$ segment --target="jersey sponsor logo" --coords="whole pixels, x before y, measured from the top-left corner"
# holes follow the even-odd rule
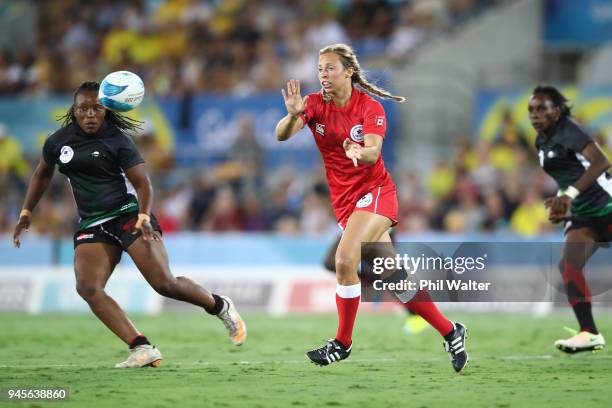
[[[359,208],[364,208],[370,206],[372,202],[373,198],[372,194],[370,193],[368,193],[365,195],[357,202],[356,207]]]
[[[95,151],[90,154],[93,158],[99,158],[101,155],[99,151]]]
[[[85,234],[87,233],[82,233],[77,236],[76,241],[78,241],[86,239],[92,239],[94,238],[94,234],[93,233]]]
[[[384,116],[378,116],[376,119],[376,126],[383,126],[384,124]]]
[[[324,131],[325,125],[317,123],[315,125],[315,131],[321,135],[324,136]]]
[[[61,163],[65,164],[71,161],[74,155],[74,153],[73,149],[69,146],[63,146],[60,151],[60,155],[59,159]]]
[[[364,138],[363,131],[363,125],[356,125],[351,128],[350,132],[350,136],[353,141],[358,142],[363,142]]]
[[[555,157],[555,152],[551,150],[551,151],[548,152],[547,155],[548,158],[551,159]]]

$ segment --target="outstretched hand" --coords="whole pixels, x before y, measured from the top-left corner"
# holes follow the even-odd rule
[[[358,160],[362,159],[363,153],[363,147],[359,144],[354,142],[348,138],[346,138],[343,143],[343,147],[345,151],[346,156],[353,161],[354,166],[357,167],[358,165]]]
[[[281,90],[287,111],[290,115],[295,116],[299,115],[303,113],[305,109],[308,97],[301,98],[300,81],[292,79],[287,82],[287,90],[283,89]]]
[[[30,217],[26,216],[21,216],[19,220],[14,229],[13,238],[13,243],[16,248],[20,248],[20,237],[23,231],[28,231],[31,223]]]

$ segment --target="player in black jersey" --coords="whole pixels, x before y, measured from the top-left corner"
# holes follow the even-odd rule
[[[229,297],[212,294],[189,278],[172,276],[169,266],[167,253],[161,238],[161,230],[151,211],[153,192],[144,162],[128,134],[136,130],[139,123],[105,108],[98,100],[99,83],[85,81],[74,93],[73,104],[63,119],[63,126],[46,140],[43,149],[43,156],[33,174],[13,237],[14,245],[19,249],[21,233],[29,227],[33,210],[50,182],[56,166],[69,179],[80,217],[80,225],[74,237],[76,290],[89,305],[93,313],[130,348],[129,359],[115,366],[119,368],[157,366],[161,361],[162,355],[135,327],[120,307],[104,290],[106,283],[120,259],[122,252],[127,252],[149,284],[161,295],[201,306],[210,314],[218,316],[225,325],[234,344],[241,345],[246,339],[246,327]]]
[[[598,145],[571,116],[571,111],[567,100],[556,88],[548,86],[538,86],[534,90],[528,104],[529,116],[532,125],[537,132],[536,145],[540,166],[558,183],[559,191],[556,197],[547,199],[545,204],[549,211],[549,220],[554,223],[565,221],[565,243],[559,267],[566,288],[568,299],[574,311],[580,326],[580,332],[570,330],[575,334],[571,338],[555,341],[555,347],[569,353],[598,350],[605,346],[605,340],[598,331],[592,315],[591,304],[591,293],[583,272],[583,267],[599,246],[612,240],[612,181],[607,173],[610,163]]]

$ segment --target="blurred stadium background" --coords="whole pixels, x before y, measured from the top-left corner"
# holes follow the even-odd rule
[[[371,80],[407,98],[406,104],[385,103],[389,127],[383,156],[398,186],[401,211],[397,240],[515,242],[539,245],[563,241],[562,231],[548,223],[542,200],[556,193],[555,184],[538,168],[526,108],[530,90],[540,82],[559,85],[575,105],[574,113],[608,153],[612,145],[612,0],[99,0],[0,0],[0,386],[50,384],[71,387],[71,400],[82,406],[250,406],[326,405],[397,406],[410,402],[417,406],[605,406],[609,401],[609,353],[568,359],[551,349],[562,325],[575,325],[562,294],[545,303],[441,304],[441,308],[470,326],[471,368],[449,381],[452,371],[433,331],[414,339],[401,335],[402,318],[385,312],[397,309],[391,304],[362,304],[355,339],[360,351],[334,370],[313,371],[301,353],[329,334],[335,323],[334,278],[321,267],[326,250],[339,234],[331,209],[319,155],[307,130],[285,143],[275,142],[273,127],[285,111],[280,92],[288,78],[300,78],[308,91],[317,91],[317,50],[328,43],[347,42],[355,48]],[[147,285],[126,256],[109,283],[109,292],[161,348],[166,358],[162,368],[134,374],[108,368],[125,357],[123,345],[96,320],[74,290],[72,235],[77,221],[72,196],[64,177],[57,175],[35,212],[33,224],[19,251],[13,248],[10,237],[45,136],[59,127],[55,119],[71,105],[71,93],[83,80],[100,80],[109,72],[121,69],[139,73],[148,88],[144,104],[129,114],[145,123],[135,140],[149,166],[155,189],[155,212],[162,226],[173,272],[192,276],[214,290],[232,296],[248,319],[250,343],[238,351],[231,347],[217,321],[183,311],[197,309],[159,297]],[[537,274],[528,274],[530,252],[508,253],[508,272],[520,271],[526,291]],[[612,287],[608,260],[589,279],[598,279],[599,288]],[[597,314],[599,329],[612,334],[612,321],[605,313]],[[550,316],[539,320],[526,319],[519,311]],[[466,314],[495,308],[506,315]],[[563,313],[549,315],[556,305]]]
[[[114,69],[138,72],[148,88],[144,104],[130,115],[144,122],[143,131],[134,138],[148,164],[156,192],[155,211],[164,231],[174,273],[187,273],[232,296],[244,309],[275,313],[333,311],[333,277],[324,273],[320,264],[328,246],[339,233],[331,210],[319,155],[307,129],[287,143],[275,142],[273,127],[284,111],[280,90],[288,78],[299,78],[310,92],[319,89],[316,74],[317,50],[327,43],[345,42],[354,46],[371,80],[407,97],[407,104],[386,103],[389,127],[383,156],[398,185],[401,210],[398,239],[429,241],[562,241],[561,231],[548,223],[542,200],[556,193],[555,184],[537,167],[526,107],[529,92],[539,82],[559,85],[575,105],[574,113],[607,152],[612,148],[612,2],[605,0],[300,0],[257,0],[13,1],[0,1],[0,235],[0,311],[87,311],[86,304],[75,294],[72,273],[72,234],[77,221],[71,193],[64,178],[58,175],[36,209],[33,224],[21,250],[12,249],[10,236],[45,137],[59,126],[54,119],[70,106],[72,90],[84,80],[100,79]],[[137,273],[125,272],[111,278],[110,291],[127,310],[151,313],[183,307],[177,303],[160,299]],[[125,256],[121,268],[134,271]]]

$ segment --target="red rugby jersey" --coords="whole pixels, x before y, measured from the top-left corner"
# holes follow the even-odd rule
[[[386,125],[386,119],[384,109],[380,103],[366,93],[354,87],[352,92],[351,99],[345,107],[338,107],[332,102],[326,103],[320,93],[309,94],[305,110],[301,117],[311,130],[323,159],[333,207],[337,209],[350,205],[354,205],[367,192],[377,187],[393,182],[385,167],[381,154],[375,164],[359,164],[356,168],[350,158],[346,157],[343,147],[343,142],[347,137],[363,146],[365,134],[376,134],[385,137]]]

